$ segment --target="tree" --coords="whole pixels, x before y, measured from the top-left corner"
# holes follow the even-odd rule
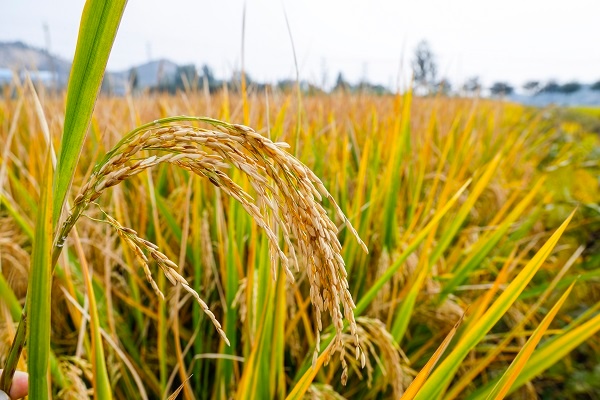
[[[202,77],[203,81],[205,81],[208,86],[210,92],[212,92],[217,91],[220,86],[220,82],[216,79],[212,70],[207,64],[204,64],[201,69],[202,73]]]
[[[470,94],[475,94],[480,91],[482,86],[480,82],[479,77],[475,76],[466,80],[462,87],[462,89],[466,92]]]
[[[128,79],[130,86],[132,90],[136,90],[138,88],[139,84],[139,80],[137,68],[133,68],[129,70],[129,75]]]
[[[523,89],[526,91],[531,95],[531,94],[535,94],[539,91],[540,87],[540,82],[538,81],[532,80],[527,82],[523,85]]]
[[[178,90],[186,90],[188,85],[191,89],[197,83],[198,77],[198,72],[194,64],[187,64],[189,65],[178,66],[173,77],[168,79],[165,77],[159,77],[158,84],[155,89],[159,91],[166,91],[170,93],[174,93]],[[159,76],[162,74],[159,71]]]
[[[388,89],[384,86],[379,84],[373,84],[363,80],[363,81],[355,88],[361,92],[379,95],[388,94],[390,93]]]
[[[198,75],[195,65],[189,64],[190,65],[185,65],[177,67],[175,78],[175,89],[186,89],[186,85],[189,85],[190,89],[197,81]]]
[[[452,89],[452,87],[451,83],[448,78],[442,78],[437,84],[436,91],[444,95],[449,95]]]
[[[336,91],[340,90],[345,91],[350,89],[350,87],[349,83],[345,80],[343,75],[342,72],[339,72],[336,81],[336,83],[333,90]]]
[[[215,80],[214,74],[212,70],[208,65],[204,64],[201,69],[203,77],[208,81],[209,85],[212,85],[216,83],[216,78]]]
[[[430,92],[435,85],[437,72],[437,66],[434,55],[427,41],[421,41],[416,47],[412,64],[413,74],[416,85],[428,93]]]
[[[560,91],[560,86],[556,81],[552,80],[550,80],[541,88],[540,92],[549,93],[556,93]]]
[[[236,92],[241,92],[242,88],[242,77],[244,80],[247,89],[251,86],[257,89],[262,89],[265,85],[258,82],[255,82],[247,72],[239,70],[234,70],[230,80],[226,82],[227,86],[231,91]]]
[[[600,80],[592,84],[590,88],[591,90],[600,91]]]
[[[513,93],[514,89],[511,85],[505,82],[495,82],[490,89],[491,94],[495,96],[509,95]]]
[[[576,92],[580,90],[582,86],[579,82],[574,81],[561,85],[560,88],[560,92],[566,94],[571,94]]]

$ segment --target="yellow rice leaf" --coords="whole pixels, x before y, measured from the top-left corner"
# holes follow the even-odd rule
[[[329,356],[330,350],[328,346],[318,358],[314,366],[306,371],[290,393],[288,395],[285,400],[298,400],[302,399],[304,395],[313,381],[316,375],[323,365],[325,361]]]
[[[410,385],[401,398],[403,400],[410,400],[414,399],[418,392],[425,382],[431,372],[445,351],[457,331],[457,330],[463,319],[464,314],[451,330],[438,348]]]
[[[529,359],[554,318],[570,293],[575,283],[574,281],[563,295],[557,302],[546,316],[520,351],[487,398],[489,400],[494,399],[496,400],[503,399],[506,395]]]

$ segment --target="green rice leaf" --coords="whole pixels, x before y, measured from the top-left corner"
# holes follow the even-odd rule
[[[484,337],[489,330],[495,325],[511,306],[536,273],[553,249],[572,218],[575,210],[570,215],[514,279],[506,289],[487,311],[463,336],[449,355],[434,372],[418,394],[416,399],[436,399],[444,392],[467,355]]]
[[[417,248],[431,230],[436,227],[439,221],[449,210],[455,203],[470,183],[470,180],[462,186],[443,208],[439,209],[434,215],[431,220],[415,237],[412,241],[398,258],[374,284],[370,288],[367,292],[361,299],[357,305],[355,312],[357,316],[362,314],[368,306],[375,298],[383,285],[390,280],[403,264],[411,253]]]
[[[566,357],[573,350],[598,332],[600,331],[600,314],[595,316],[586,322],[553,337],[545,342],[534,352],[508,392],[509,394],[515,391],[536,377],[540,375],[549,368]],[[469,400],[484,400],[497,381],[495,380],[480,388],[469,397]]]
[[[52,279],[51,252],[53,235],[52,222],[52,166],[49,151],[46,156],[43,180],[41,186],[41,195],[36,222],[28,290],[28,300],[27,307],[29,319],[28,340],[28,371],[30,375],[29,392],[32,399],[49,399],[48,384],[48,370],[50,354],[51,293]]]
[[[63,132],[59,153],[54,190],[53,224],[57,226],[82,148],[94,107],[100,88],[109,56],[126,4],[126,0],[88,0],[85,5],[81,19],[77,45],[68,85],[66,109]]]
[[[527,342],[519,352],[514,360],[505,372],[500,380],[495,386],[492,391],[488,396],[488,399],[500,400],[504,398],[521,371],[545,333],[549,326],[573,288],[574,282],[556,303],[537,328]]]

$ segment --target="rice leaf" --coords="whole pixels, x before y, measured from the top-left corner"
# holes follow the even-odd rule
[[[108,376],[102,341],[100,323],[96,301],[90,271],[80,239],[76,230],[73,235],[75,240],[75,249],[79,258],[88,296],[90,321],[91,339],[91,349],[93,378],[94,396],[95,400],[108,400],[112,399],[112,391]]]
[[[355,312],[356,316],[361,315],[375,298],[383,285],[390,280],[403,264],[411,253],[416,249],[429,233],[438,223],[441,218],[446,214],[459,198],[470,183],[469,181],[463,185],[447,203],[434,214],[431,220],[415,237],[398,258],[374,284],[370,288],[357,304]]]
[[[495,325],[511,306],[538,270],[549,255],[574,215],[574,210],[570,215],[514,279],[506,289],[487,311],[462,337],[453,350],[425,384],[416,398],[421,399],[434,399],[444,392],[460,366],[462,361],[467,355],[483,338],[490,329]]]
[[[515,391],[533,379],[558,362],[562,360],[573,350],[594,335],[600,331],[600,315],[597,315],[586,322],[567,330],[563,333],[554,336],[542,344],[533,354],[509,390],[509,394]],[[493,381],[488,384],[478,389],[467,398],[470,400],[484,400],[493,388],[497,381]],[[575,322],[571,325],[576,325]]]
[[[545,333],[551,323],[571,291],[575,283],[575,281],[557,302],[541,322],[505,372],[500,380],[495,386],[490,394],[488,395],[487,399],[501,400],[506,396],[512,385],[517,378]]]
[[[458,328],[462,321],[464,316],[463,316],[449,332],[444,340],[437,349],[427,363],[421,370],[410,385],[401,398],[401,400],[413,400],[429,376],[433,369],[444,353],[456,333]]]
[[[307,370],[300,379],[286,398],[286,400],[300,400],[304,398],[304,395],[313,381],[316,375],[319,371],[323,365],[325,361],[329,356],[329,347],[317,358],[315,365]]]
[[[57,177],[54,182],[53,225],[57,225],[60,217],[81,151],[104,74],[108,59],[126,4],[126,0],[87,0],[82,15],[76,49],[67,90],[67,100],[63,132],[56,171]]]
[[[29,320],[27,346],[28,344],[28,371],[30,375],[29,392],[32,399],[49,399],[48,371],[50,354],[51,295],[52,277],[51,254],[53,234],[52,223],[52,202],[53,198],[52,185],[52,167],[50,153],[47,152],[42,183],[40,188],[41,194],[36,222],[30,272],[27,302],[27,312]]]

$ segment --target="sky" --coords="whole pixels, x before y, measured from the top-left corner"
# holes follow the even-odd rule
[[[342,0],[211,0],[129,0],[108,64],[108,70],[117,71],[154,59],[165,58],[180,64],[211,65],[217,77],[228,77],[242,66],[242,36],[244,36],[244,68],[253,79],[266,82],[295,77],[294,48],[296,53],[300,78],[319,85],[332,86],[340,70],[348,81],[355,83],[363,79],[393,88],[406,85],[410,75],[410,64],[417,42],[426,39],[435,54],[440,77],[446,77],[456,85],[475,75],[487,86],[496,81],[506,81],[518,87],[529,80],[569,82],[573,80],[588,83],[600,80],[600,0],[543,1],[533,0],[479,1],[474,0],[372,1]],[[84,0],[4,0],[0,12],[0,41],[19,41],[45,48],[67,60],[73,57]]]

